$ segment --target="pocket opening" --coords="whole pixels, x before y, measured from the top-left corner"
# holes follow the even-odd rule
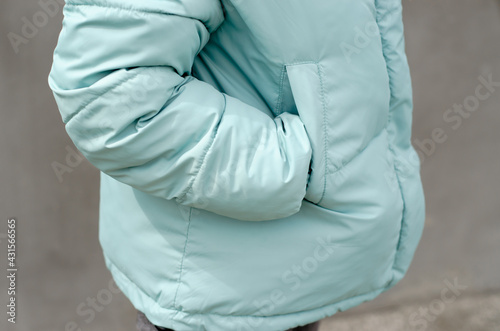
[[[287,107],[292,111],[296,111],[298,115],[304,124],[313,150],[309,177],[309,181],[306,192],[305,199],[315,204],[320,204],[326,192],[327,186],[327,179],[328,166],[327,149],[328,143],[326,129],[326,109],[322,74],[320,65],[316,62],[300,62],[302,63],[290,64],[285,65],[285,81],[289,84],[293,106]],[[288,89],[283,89],[284,93]]]

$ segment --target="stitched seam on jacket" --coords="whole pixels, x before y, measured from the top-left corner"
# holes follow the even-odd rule
[[[376,9],[377,13],[376,18],[376,22],[379,27],[383,55],[386,63],[387,73],[389,79],[390,101],[392,101],[394,97],[393,93],[392,80],[391,74],[390,61],[387,56],[387,52],[390,46],[387,45],[387,42],[382,33],[380,29],[380,22],[388,15],[392,13],[392,10],[386,9],[389,11],[384,15],[380,16],[380,9],[381,7],[378,0],[375,0]],[[401,199],[403,207],[402,210],[402,215],[401,224],[400,228],[398,241],[396,247],[396,251],[399,251],[402,238],[403,229],[405,220],[406,203],[403,192],[400,178],[399,174],[400,170],[397,165],[395,161],[397,153],[393,148],[388,134],[387,136],[388,148],[391,153],[393,157],[393,167],[396,178]],[[389,109],[388,119],[386,125],[386,130],[391,122],[392,114],[391,109]],[[395,262],[397,258],[398,254],[395,254],[394,261]],[[397,8],[396,6],[393,10],[395,11]]]
[[[315,64],[317,68],[317,74],[320,84],[320,96],[322,107],[322,127],[323,131],[324,165],[325,169],[323,179],[323,190],[320,199],[315,204],[319,205],[325,196],[326,190],[328,170],[328,163],[327,150],[328,146],[327,131],[327,112],[326,105],[325,92],[323,78],[323,72],[320,63],[317,61],[299,61],[294,63],[285,64],[285,67],[290,66],[300,65],[307,64]]]
[[[328,164],[327,149],[328,145],[327,132],[327,123],[326,125],[327,118],[326,113],[327,115],[325,100],[325,92],[323,80],[323,72],[320,64],[316,62],[320,84],[321,101],[323,109],[323,127],[324,149],[324,168],[325,166],[324,175],[323,192],[320,199],[317,204],[321,203],[325,195],[326,191],[327,180],[328,170]]]
[[[109,9],[114,9],[124,11],[130,11],[139,13],[150,14],[162,15],[175,16],[198,21],[203,24],[206,30],[210,33],[216,30],[217,26],[213,30],[208,27],[206,23],[197,18],[189,16],[184,15],[152,10],[141,8],[134,8],[130,7],[130,8],[111,5],[110,6],[101,4],[93,4],[71,3],[67,3],[64,8],[71,7],[91,7]]]
[[[196,173],[190,181],[187,188],[185,190],[176,200],[178,203],[182,203],[186,198],[188,193],[192,191],[193,185],[197,178],[204,163],[209,150],[210,150],[214,143],[216,138],[219,131],[219,128],[225,114],[227,105],[226,95],[222,93],[224,100],[224,106],[218,122],[216,125],[212,138],[204,149],[203,154],[198,163],[196,169]]]
[[[179,309],[176,307],[176,302],[177,296],[181,283],[184,261],[188,244],[189,236],[189,232],[191,224],[192,207],[190,207],[188,218],[188,223],[186,231],[186,237],[182,256],[180,265],[179,276],[177,281],[177,285],[173,301],[173,306],[175,309]]]

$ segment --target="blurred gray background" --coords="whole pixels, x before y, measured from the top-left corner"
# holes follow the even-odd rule
[[[373,301],[322,321],[321,331],[464,330],[500,330],[500,87],[496,87],[485,100],[480,100],[477,109],[459,122],[446,122],[444,117],[448,109],[472,101],[481,76],[500,83],[500,2],[496,0],[403,0],[406,47],[412,74],[414,93],[414,145],[432,138],[432,130],[441,129],[446,133],[446,141],[435,142],[434,150],[422,152],[422,170],[427,208],[426,228],[412,265],[406,277],[395,287]],[[58,179],[52,163],[68,164],[66,157],[77,151],[66,133],[47,82],[53,52],[61,26],[61,10],[34,31],[15,51],[8,39],[9,31],[21,35],[24,22],[43,10],[38,1],[6,1],[0,2],[0,162],[1,166],[0,199],[0,267],[6,271],[6,219],[17,217],[18,242],[17,323],[12,326],[6,319],[7,283],[3,275],[0,284],[0,330],[20,330],[63,331],[74,322],[82,330],[135,330],[135,311],[123,294],[117,293],[82,316],[82,311],[90,308],[89,302],[109,290],[111,277],[104,264],[98,239],[99,172],[87,161],[69,160],[70,169]]]

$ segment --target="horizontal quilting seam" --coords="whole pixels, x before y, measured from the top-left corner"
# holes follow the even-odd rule
[[[213,28],[213,29],[208,26],[207,23],[200,20],[198,18],[180,14],[172,13],[164,11],[154,10],[143,8],[138,8],[112,5],[108,5],[93,3],[89,4],[77,3],[67,3],[64,8],[75,7],[91,7],[107,9],[114,9],[118,10],[134,12],[139,13],[157,15],[165,15],[181,17],[188,19],[192,19],[202,23],[207,31],[211,32],[215,31],[215,30],[218,25]]]

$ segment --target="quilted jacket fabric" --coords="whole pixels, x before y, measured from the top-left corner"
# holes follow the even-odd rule
[[[401,0],[66,0],[62,30],[54,54],[49,81],[69,137],[85,157],[101,171],[99,237],[106,263],[120,289],[153,324],[181,331],[198,330],[243,330],[278,331],[313,322],[371,299],[396,284],[407,271],[422,232],[425,208],[417,155],[411,144],[412,94],[410,76],[405,52]]]

